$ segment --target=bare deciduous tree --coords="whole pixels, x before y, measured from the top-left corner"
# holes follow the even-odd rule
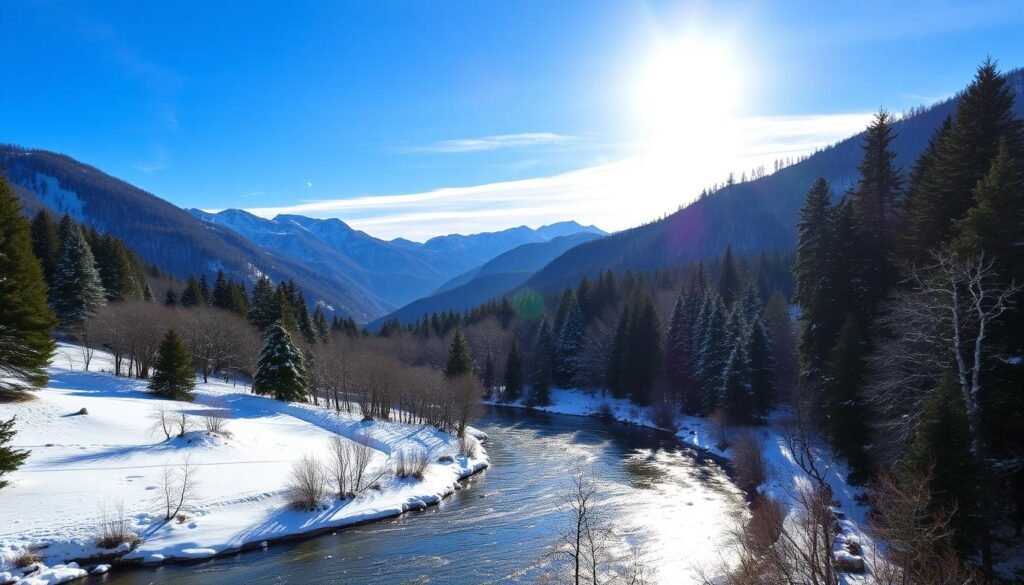
[[[166,440],[170,440],[174,426],[174,422],[171,415],[162,400],[151,412],[149,417],[153,422],[151,428],[153,432],[163,434]]]
[[[293,466],[286,489],[286,497],[293,508],[299,510],[312,510],[318,507],[326,492],[327,479],[322,466],[316,458],[310,455],[305,455]]]
[[[191,455],[186,455],[180,464],[176,468],[166,464],[163,469],[161,487],[165,512],[165,520],[169,521],[174,518],[185,508],[195,495],[196,480],[195,482],[196,468],[191,462]]]

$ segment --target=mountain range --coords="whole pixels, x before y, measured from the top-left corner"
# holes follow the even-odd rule
[[[179,208],[151,194],[64,155],[0,144],[0,164],[29,212],[44,206],[119,237],[145,260],[176,276],[224,269],[231,276],[251,280],[263,272],[275,280],[293,278],[309,299],[363,322],[398,318],[407,323],[427,312],[466,308],[524,287],[550,293],[604,269],[656,269],[719,256],[729,245],[739,256],[794,247],[797,214],[811,185],[819,176],[829,180],[837,196],[853,184],[861,157],[861,133],[818,151],[802,161],[756,180],[727,185],[662,219],[608,236],[597,228],[570,221],[534,229],[523,226],[498,232],[442,236],[420,243],[404,239],[385,241],[354,229],[338,219],[316,219],[295,215],[281,215],[269,220],[235,209],[213,213]],[[959,95],[903,116],[894,124],[896,163],[908,170],[943,120],[955,111]],[[1006,75],[1017,97],[1015,113],[1024,118],[1024,70],[1016,69]]]

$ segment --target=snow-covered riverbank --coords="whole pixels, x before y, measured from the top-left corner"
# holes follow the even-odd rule
[[[863,561],[867,569],[867,574],[845,574],[841,576],[843,583],[852,584],[868,583],[876,543],[866,531],[869,507],[858,502],[863,499],[863,491],[847,481],[848,471],[845,465],[832,457],[828,446],[820,438],[810,447],[819,469],[824,470],[825,480],[831,488],[834,500],[834,510],[840,518],[838,522],[842,532],[837,542],[836,558],[844,557],[856,563]],[[784,410],[774,411],[766,426],[750,428],[761,441],[764,456],[770,467],[769,477],[759,492],[778,500],[788,507],[792,507],[799,488],[806,485],[809,479],[806,473],[798,464],[788,445],[787,434],[793,416]],[[510,403],[488,401],[495,405],[522,408],[573,416],[609,417],[619,422],[666,430],[656,423],[649,409],[636,406],[628,400],[577,390],[551,389],[551,406],[527,406],[521,401]],[[684,443],[729,460],[734,456],[730,448],[719,448],[718,434],[712,421],[706,418],[676,414],[674,434]],[[863,550],[862,555],[850,555],[845,545],[848,541]]]
[[[112,510],[123,503],[129,527],[143,539],[133,550],[116,550],[117,561],[151,563],[208,557],[396,515],[437,503],[457,489],[459,481],[487,467],[489,461],[483,448],[472,458],[460,456],[457,438],[428,426],[372,421],[303,404],[290,404],[248,394],[246,387],[217,382],[197,383],[195,403],[158,400],[146,391],[145,381],[112,376],[110,357],[98,351],[86,373],[78,347],[62,344],[49,370],[52,380],[30,403],[0,404],[0,420],[17,416],[15,446],[33,451],[25,465],[11,476],[12,483],[0,495],[0,574],[22,575],[14,566],[16,558],[31,551],[49,565],[116,552],[96,547],[102,508]],[[411,448],[427,451],[431,462],[420,480],[384,474],[375,487],[350,500],[331,500],[315,513],[289,509],[284,491],[293,464],[307,454],[326,460],[331,436],[368,441],[375,451],[370,469],[386,466],[392,453]],[[178,468],[186,458],[195,472],[195,490],[182,521],[164,522],[162,482],[165,468]],[[182,438],[167,439],[153,428],[153,414],[161,404],[170,412],[185,411],[196,428]],[[200,419],[211,410],[227,414],[229,435],[214,435],[201,429]],[[60,582],[37,574],[38,581],[22,580],[25,584]],[[79,575],[73,566],[57,571],[68,578]]]

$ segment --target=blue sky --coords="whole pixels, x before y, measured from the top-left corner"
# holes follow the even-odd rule
[[[945,97],[962,88],[986,54],[997,58],[1003,67],[1024,66],[1024,2],[642,2],[585,0],[388,2],[77,2],[8,0],[0,16],[0,48],[5,56],[4,89],[0,91],[0,141],[63,152],[185,207],[250,209],[267,216],[283,210],[341,219],[378,236],[420,239],[447,232],[472,232],[572,219],[618,230],[661,215],[689,201],[705,185],[780,156],[793,156],[853,133],[880,106],[896,111]],[[665,67],[652,73],[649,65],[684,40],[687,64],[675,85],[665,86]],[[650,94],[675,96],[687,115],[676,116]]]

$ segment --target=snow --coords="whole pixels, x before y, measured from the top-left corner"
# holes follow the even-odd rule
[[[67,564],[61,564],[51,567],[38,563],[30,568],[30,572],[19,574],[7,572],[0,572],[0,583],[16,583],[20,585],[57,585],[85,577],[88,573],[72,562]]]
[[[14,572],[13,559],[30,548],[50,564],[105,555],[149,563],[209,557],[305,534],[311,534],[396,515],[437,502],[455,491],[458,481],[489,465],[484,448],[471,460],[459,455],[457,439],[430,426],[363,420],[359,415],[338,414],[312,405],[284,403],[248,394],[248,387],[197,380],[194,403],[161,400],[146,391],[146,382],[113,376],[111,356],[97,351],[88,373],[83,370],[80,347],[61,343],[49,370],[50,382],[33,401],[0,405],[0,420],[17,415],[15,446],[33,451],[23,467],[9,476],[11,482],[0,498],[0,571]],[[283,491],[293,464],[305,455],[326,458],[330,436],[366,440],[376,452],[370,469],[385,467],[392,452],[413,446],[428,451],[432,462],[421,481],[384,476],[378,486],[351,500],[326,500],[316,513],[289,510]],[[183,522],[165,522],[160,493],[165,465],[176,469],[187,456],[196,471],[196,494]],[[132,530],[144,540],[133,549],[100,550],[96,545],[101,505],[114,506],[122,501]],[[151,415],[158,405],[188,413],[196,427],[186,436],[169,440],[152,431]],[[201,429],[200,415],[211,410],[229,411],[228,436],[214,436]],[[72,573],[54,566],[55,575]],[[88,415],[77,415],[82,406],[88,409]],[[50,583],[22,579],[20,583]],[[444,454],[449,463],[436,462]]]
[[[833,510],[842,517],[838,523],[842,531],[836,542],[855,542],[864,549],[861,555],[853,555],[844,549],[835,558],[855,557],[863,561],[869,570],[876,548],[881,549],[883,543],[877,543],[863,530],[868,524],[868,507],[857,502],[863,498],[863,491],[847,482],[848,470],[842,462],[833,460],[828,446],[823,439],[819,438],[812,448],[818,465],[826,470],[825,479],[833,493]],[[769,480],[759,488],[760,492],[781,502],[789,509],[793,506],[798,488],[809,481],[807,474],[798,466],[787,445],[785,430],[792,419],[792,414],[782,408],[772,414],[766,426],[752,428],[762,441],[764,455],[771,469]],[[650,411],[627,400],[580,390],[555,388],[550,391],[551,405],[532,407],[537,410],[559,414],[581,416],[606,416],[609,412],[616,421],[654,428],[661,428],[653,421]],[[685,443],[727,459],[731,456],[730,448],[720,450],[712,422],[704,417],[677,415],[675,419],[677,437]],[[842,583],[851,584],[866,582],[864,575],[843,574]],[[489,401],[489,403],[517,407],[526,407],[522,401],[510,404]]]

